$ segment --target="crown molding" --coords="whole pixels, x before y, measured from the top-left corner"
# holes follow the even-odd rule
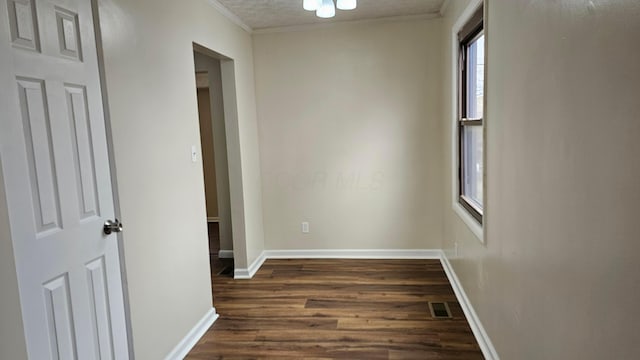
[[[263,34],[289,32],[305,31],[328,28],[342,25],[365,24],[396,22],[435,19],[443,16],[451,0],[444,0],[444,1],[438,12],[425,14],[384,17],[371,19],[334,21],[323,23],[306,24],[286,26],[272,27],[258,29],[254,29],[247,24],[239,17],[232,12],[217,0],[208,0],[206,1],[221,14],[233,23],[237,25],[250,34]]]
[[[360,24],[364,24],[383,23],[408,21],[425,20],[439,18],[441,17],[440,13],[426,13],[428,14],[409,15],[377,18],[371,19],[337,21],[322,23],[307,24],[297,25],[265,28],[253,30],[253,34],[265,34],[276,33],[291,32],[306,31],[329,28],[337,26],[342,26]]]
[[[223,5],[217,0],[207,0],[207,2],[225,17],[235,24],[239,26],[250,34],[253,33],[253,29],[242,20]]]
[[[450,0],[444,0],[444,1],[441,6],[439,10],[439,12],[440,16],[444,16],[445,13],[448,8],[449,4],[450,4]]]

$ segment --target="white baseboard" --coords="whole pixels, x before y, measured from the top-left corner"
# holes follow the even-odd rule
[[[474,335],[480,347],[484,357],[488,360],[499,360],[499,357],[479,318],[476,313],[459,280],[444,251],[441,251],[441,256],[440,260],[458,301],[461,306]]]
[[[234,279],[251,279],[259,269],[262,265],[266,259],[264,250],[253,262],[248,268],[235,268],[234,273]]]
[[[406,250],[402,250],[392,249],[388,250],[382,249],[366,249],[362,250],[358,249],[336,250],[331,250],[323,249],[321,250],[265,250],[261,254],[248,268],[236,268],[234,271],[234,279],[251,279],[263,264],[266,259],[299,259],[303,258],[316,259],[415,259],[440,259],[441,255],[441,250],[426,250],[422,249]]]
[[[189,332],[171,352],[165,358],[165,360],[183,360],[211,326],[217,319],[219,315],[216,312],[215,308],[211,308],[204,316]]]
[[[219,258],[232,259],[234,258],[234,255],[233,250],[219,250],[218,255]]]
[[[267,259],[302,259],[306,258],[313,259],[440,259],[441,255],[441,250],[415,249],[404,250],[394,249],[359,249],[331,250],[323,249],[321,250],[267,250],[264,252]]]

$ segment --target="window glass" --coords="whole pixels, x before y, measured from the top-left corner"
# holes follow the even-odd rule
[[[482,126],[467,126],[463,128],[463,140],[462,144],[463,158],[463,193],[467,201],[478,210],[482,210],[483,205],[483,133]]]
[[[467,117],[471,119],[479,119],[483,117],[484,89],[484,36],[482,33],[478,38],[474,40],[468,45],[467,54],[467,94]]]
[[[460,48],[458,75],[459,73],[458,104],[459,113],[458,118],[458,201],[467,212],[481,224],[483,223],[484,197],[483,179],[484,173],[483,155],[484,151],[484,113],[485,91],[485,43],[483,15],[483,7],[479,7],[458,34]]]

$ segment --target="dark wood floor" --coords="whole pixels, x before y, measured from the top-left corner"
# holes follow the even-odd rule
[[[217,255],[220,248],[219,222],[208,222],[209,249],[210,255]]]
[[[215,276],[222,276],[233,277],[233,269],[234,263],[233,259],[219,259],[218,254],[220,249],[219,226],[218,222],[214,223],[213,222],[208,224],[209,243],[209,251],[211,267],[212,278]]]
[[[213,275],[214,304],[220,317],[187,357],[187,359],[372,359],[484,359],[438,260],[267,260],[252,280],[233,280],[229,275]],[[453,316],[451,319],[433,319],[428,308],[428,301],[447,301]]]

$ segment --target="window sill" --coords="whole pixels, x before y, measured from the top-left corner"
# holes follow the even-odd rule
[[[467,210],[458,203],[454,201],[453,209],[460,218],[467,226],[470,230],[480,242],[484,244],[484,240],[483,227]]]

